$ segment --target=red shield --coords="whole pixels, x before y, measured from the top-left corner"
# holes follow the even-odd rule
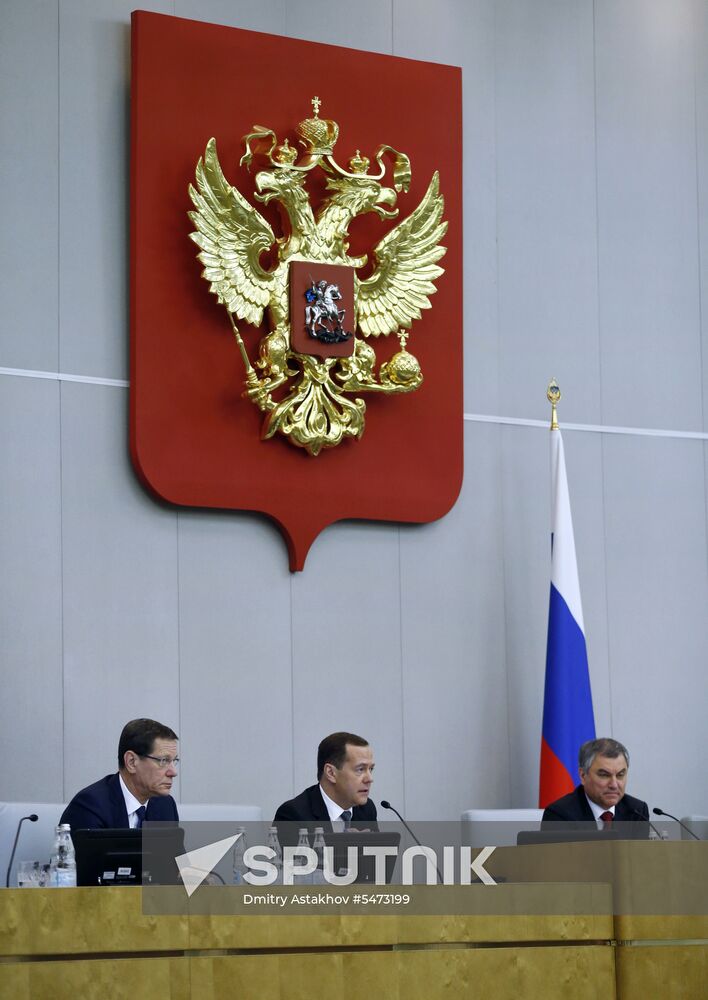
[[[131,455],[142,482],[161,499],[179,505],[261,511],[276,521],[287,539],[291,569],[301,569],[310,545],[325,525],[344,518],[426,522],[443,516],[457,499],[462,479],[462,376],[461,71],[456,68],[267,35],[140,11],[132,19],[131,307]],[[322,98],[321,116],[339,122],[337,161],[345,164],[358,148],[370,158],[383,143],[409,155],[412,171],[410,190],[399,194],[400,220],[383,220],[374,213],[355,219],[349,234],[351,255],[365,259],[393,226],[419,206],[436,169],[445,200],[446,254],[431,305],[413,325],[407,349],[418,358],[424,377],[422,387],[407,395],[366,394],[365,433],[312,457],[280,435],[261,440],[264,415],[243,394],[246,371],[225,311],[210,292],[190,236],[188,184],[194,181],[196,164],[211,136],[217,138],[220,161],[228,181],[280,232],[277,208],[254,198],[254,173],[239,165],[244,151],[242,138],[257,122],[296,143],[295,124],[312,114],[312,96]],[[401,349],[395,336],[368,338],[380,366]],[[259,329],[239,324],[248,357],[255,363],[266,326]],[[293,329],[302,350],[318,353],[305,329]],[[313,180],[313,212],[324,195],[324,179]],[[350,352],[353,338],[325,348]]]

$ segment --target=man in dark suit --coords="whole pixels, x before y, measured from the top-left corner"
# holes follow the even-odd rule
[[[581,783],[575,790],[552,803],[544,810],[542,823],[564,821],[594,823],[601,829],[610,827],[613,822],[620,821],[647,824],[645,835],[648,835],[649,812],[647,803],[625,793],[628,774],[629,756],[627,749],[618,741],[608,738],[600,738],[583,743],[579,752],[579,771]]]
[[[157,821],[178,821],[177,806],[170,793],[179,761],[177,754],[178,737],[171,728],[150,719],[136,719],[126,724],[121,734],[118,749],[119,772],[108,775],[77,793],[65,809],[60,822],[71,826],[72,831],[77,829],[141,827],[144,820]]]
[[[376,806],[369,798],[375,764],[372,749],[366,740],[352,733],[338,732],[323,739],[318,748],[317,765],[318,783],[309,787],[296,797],[280,805],[276,812],[274,822],[278,824],[281,844],[291,844],[297,841],[297,823],[306,826],[310,829],[315,825],[323,826],[327,830],[342,831],[351,827],[359,829],[376,829]],[[290,827],[281,824],[292,823]]]

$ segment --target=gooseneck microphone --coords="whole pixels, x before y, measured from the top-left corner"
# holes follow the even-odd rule
[[[653,830],[659,840],[663,839],[660,832],[647,816],[645,817],[636,807],[631,809],[632,814],[640,821],[644,823],[648,823],[649,827]]]
[[[36,822],[38,819],[38,815],[33,813],[27,816],[22,817],[19,821],[16,832],[8,866],[6,876],[6,888],[9,888],[9,883],[11,870],[15,855],[22,824],[25,820],[29,820],[31,822]]]
[[[413,839],[419,847],[423,846],[417,837],[406,822],[402,816],[395,807],[394,808],[388,800],[381,800],[381,804],[383,808],[393,811],[402,823]]]
[[[692,830],[677,817],[664,811],[658,807],[654,807],[652,811],[655,814],[661,816],[665,816],[677,822],[681,828],[697,841],[701,841],[701,838],[696,835]]]
[[[394,812],[417,845],[423,849],[423,846],[415,834],[395,807],[394,808],[388,800],[381,800],[381,806],[386,809],[390,810]],[[443,878],[436,863],[436,871],[440,884],[443,884]]]

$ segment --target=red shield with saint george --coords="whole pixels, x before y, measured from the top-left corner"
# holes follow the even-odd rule
[[[298,353],[314,355],[321,357],[348,357],[353,353],[355,344],[354,329],[354,272],[352,268],[340,265],[324,264],[312,261],[296,261],[290,264],[289,276],[290,296],[290,333],[292,349]]]

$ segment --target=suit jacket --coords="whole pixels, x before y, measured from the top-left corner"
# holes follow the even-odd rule
[[[332,829],[327,808],[321,793],[319,783],[304,790],[301,794],[279,806],[274,817],[274,823],[279,824],[279,839],[282,845],[297,844],[297,830],[294,824],[299,823],[311,830],[316,826],[322,826],[327,831]],[[377,811],[374,801],[368,800],[364,806],[353,806],[351,826],[355,829],[378,829],[376,821]],[[283,823],[292,823],[291,827],[280,825]]]
[[[564,796],[552,803],[544,810],[542,822],[556,822],[560,821],[583,822],[596,822],[586,796],[582,783],[576,787],[574,791]],[[615,821],[648,823],[649,817],[649,812],[647,803],[626,794],[615,806]]]
[[[68,823],[72,830],[81,829],[108,828],[112,829],[127,828],[129,824],[125,801],[119,781],[119,774],[108,775],[77,793],[67,806],[62,815],[60,823]],[[145,821],[178,821],[177,806],[172,796],[156,796],[147,801]]]

